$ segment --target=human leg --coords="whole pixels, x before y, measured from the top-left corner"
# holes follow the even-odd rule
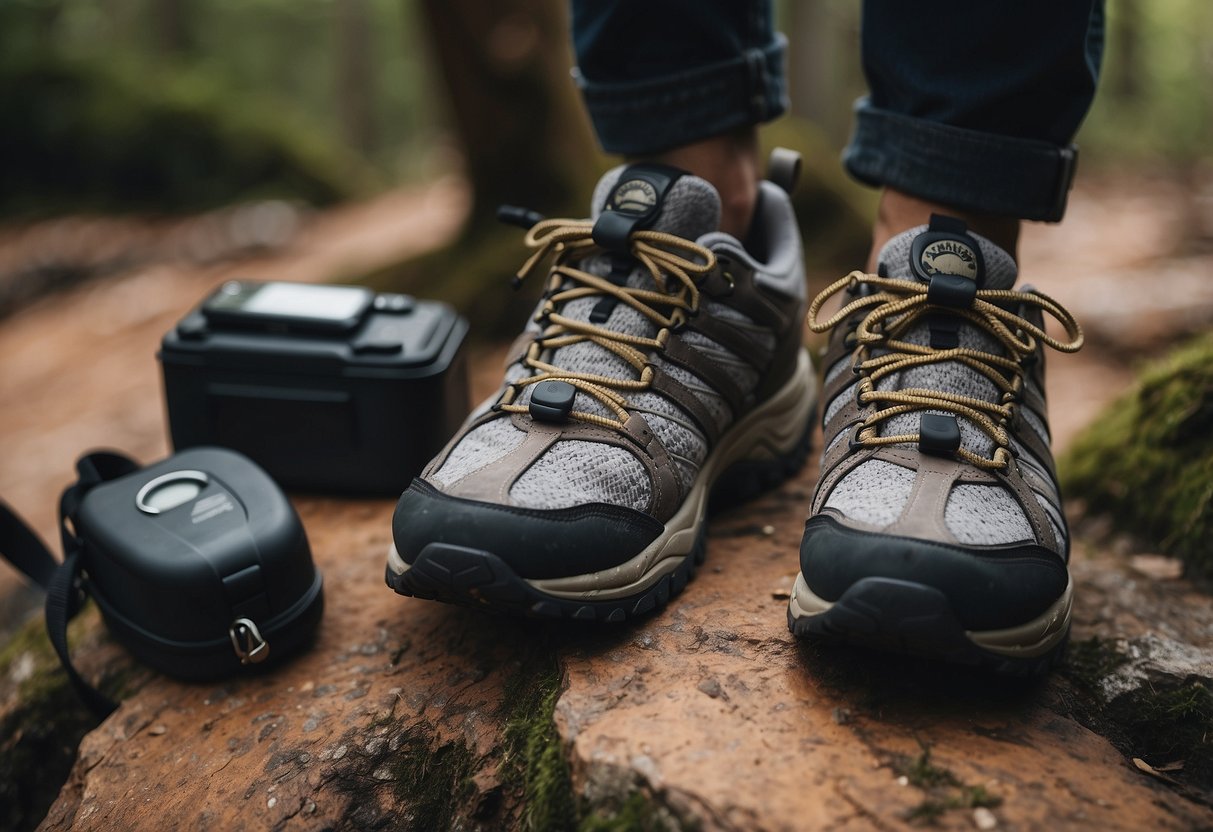
[[[704,554],[704,520],[710,499],[740,500],[780,481],[804,464],[815,401],[815,383],[801,337],[806,302],[800,241],[786,187],[758,180],[753,125],[783,106],[769,64],[782,56],[782,43],[770,34],[768,4],[666,4],[648,8],[628,2],[584,5],[573,26],[599,30],[596,46],[582,50],[585,94],[606,147],[639,159],[608,173],[594,192],[590,220],[545,219],[528,230],[527,243],[535,251],[517,277],[546,278],[546,291],[529,325],[513,347],[501,390],[475,410],[458,434],[403,495],[397,508],[386,580],[399,593],[535,616],[616,621],[660,607],[685,584]],[[723,19],[744,12],[739,31],[707,25],[713,9]],[[735,228],[722,226],[722,208],[735,214]],[[728,191],[753,191],[748,206]],[[641,26],[629,32],[626,22],[642,12]],[[595,58],[606,42],[614,43],[603,62]],[[678,162],[689,171],[656,164]]]
[[[1049,443],[1043,387],[1044,346],[1070,352],[1081,346],[1081,332],[1065,310],[1032,290],[1012,290],[1017,277],[1014,249],[1020,219],[1060,219],[1072,171],[1070,140],[1093,92],[1102,17],[1099,3],[1049,4],[1050,34],[1023,50],[1023,34],[1044,19],[1036,4],[897,3],[872,0],[865,5],[865,64],[874,90],[858,107],[856,132],[845,159],[852,173],[884,188],[869,274],[855,273],[831,287],[810,309],[810,326],[832,331],[825,361],[824,460],[801,548],[801,569],[789,607],[789,624],[797,635],[838,638],[1021,673],[1043,671],[1059,653],[1068,631],[1072,589],[1068,569],[1068,539]],[[817,314],[827,295],[841,295],[843,309],[827,321]],[[1067,336],[1056,341],[1042,329],[1045,314],[1061,320]],[[1000,63],[1019,49],[1023,60]]]
[[[773,30],[770,0],[742,3],[719,0],[650,3],[628,0],[607,3],[573,0],[571,21],[578,64],[575,74],[599,140],[606,152],[665,163],[691,172],[709,181],[720,195],[722,206],[721,229],[738,237],[745,235],[757,199],[760,164],[755,126],[781,115],[787,109],[784,70],[785,38]]]

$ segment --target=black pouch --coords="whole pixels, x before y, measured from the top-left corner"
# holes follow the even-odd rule
[[[309,644],[323,610],[322,576],[314,566],[302,524],[288,500],[268,475],[245,457],[223,448],[194,448],[142,469],[122,455],[102,451],[84,456],[77,463],[79,480],[65,491],[59,504],[64,561],[58,565],[40,539],[4,504],[0,502],[0,544],[6,557],[47,592],[46,619],[50,639],[75,688],[90,707],[104,717],[116,706],[82,679],[71,664],[66,637],[67,625],[88,595],[94,598],[112,635],[143,663],[172,677],[189,680],[217,679],[280,660]]]

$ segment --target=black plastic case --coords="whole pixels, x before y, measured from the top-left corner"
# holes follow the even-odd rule
[[[221,448],[196,448],[88,490],[74,516],[77,536],[83,540],[86,590],[95,599],[112,634],[142,662],[167,674],[191,681],[231,676],[245,666],[274,663],[308,645],[323,613],[322,575],[315,569],[302,524],[289,501],[263,471],[239,454]],[[157,489],[180,485],[195,493],[177,506],[155,509]]]
[[[171,436],[177,450],[201,444],[223,445],[249,455],[286,488],[392,495],[400,494],[456,429],[469,410],[466,363],[462,348],[468,325],[449,305],[397,295],[379,295],[355,331],[333,334],[229,328],[204,315],[204,303],[164,337],[160,351]]]

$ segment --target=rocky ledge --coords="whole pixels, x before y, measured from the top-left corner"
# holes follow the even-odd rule
[[[74,638],[87,669],[124,702],[116,713],[83,737],[77,757],[47,741],[51,724],[80,734],[88,719],[65,688],[35,623],[3,653],[0,767],[5,768],[4,813],[22,827],[39,819],[35,797],[55,794],[44,772],[58,759],[71,769],[42,824],[43,829],[496,828],[891,828],[924,823],[957,828],[1195,828],[1213,824],[1210,748],[1213,613],[1205,595],[1170,573],[1134,571],[1127,559],[1081,547],[1075,556],[1080,592],[1071,659],[1043,683],[1011,683],[967,671],[888,656],[799,644],[783,623],[810,474],[748,506],[713,520],[707,565],[668,609],[630,626],[586,628],[507,620],[393,595],[381,582],[391,503],[305,499],[298,502],[327,582],[328,609],[314,650],[274,672],[212,686],[182,685],[140,669],[108,641],[96,615],[83,619]]]

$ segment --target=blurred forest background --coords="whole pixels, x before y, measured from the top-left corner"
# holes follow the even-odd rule
[[[188,211],[271,194],[322,204],[404,182],[418,182],[458,168],[467,137],[509,128],[494,119],[497,109],[515,108],[533,114],[537,99],[560,102],[560,128],[574,143],[589,140],[566,70],[571,61],[561,3],[530,0],[486,3],[470,0],[2,0],[0,18],[0,216],[15,217],[88,210]],[[1101,93],[1080,138],[1086,168],[1129,165],[1185,169],[1208,162],[1213,131],[1213,5],[1205,0],[1110,0],[1109,44]],[[847,136],[851,101],[864,90],[857,54],[859,3],[852,0],[784,0],[778,10],[781,28],[790,35],[793,113],[814,123],[831,150],[840,149]],[[543,83],[490,84],[484,79],[534,73],[540,60],[551,76]],[[508,107],[468,114],[476,83]],[[553,120],[550,114],[527,122],[537,134]],[[536,135],[535,145],[546,150],[553,140]],[[525,172],[527,181],[544,177],[539,169]]]
[[[506,244],[517,260],[517,232],[493,227],[492,213],[500,202],[580,215],[593,180],[610,163],[597,150],[569,72],[572,61],[562,0],[68,0],[0,0],[0,231],[63,215],[173,217],[274,198],[294,212],[250,214],[271,227],[236,232],[251,240],[286,240],[305,211],[455,175],[472,186],[468,220],[457,244],[420,260],[386,265],[371,274],[330,275],[443,296],[477,321],[515,321],[481,291],[490,272],[499,277]],[[1139,170],[1191,184],[1191,194],[1213,194],[1213,4],[1203,0],[1109,0],[1108,46],[1101,92],[1080,137],[1083,176]],[[858,55],[859,0],[784,0],[777,2],[778,26],[789,35],[792,114],[766,130],[767,143],[792,146],[806,155],[808,176],[797,197],[812,268],[845,269],[863,255],[874,194],[846,180],[837,159],[849,132],[851,104],[864,90]],[[93,243],[80,239],[83,256],[6,267],[0,256],[0,316],[24,298],[98,270],[87,262]]]

